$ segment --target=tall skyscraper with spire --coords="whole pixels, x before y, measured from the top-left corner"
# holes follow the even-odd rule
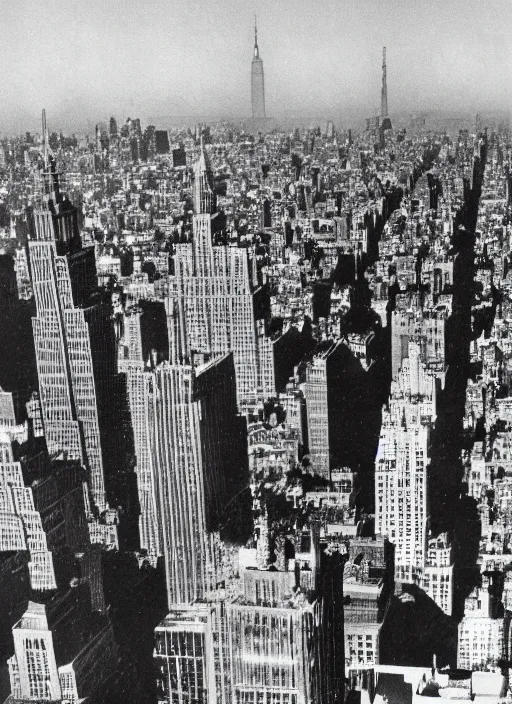
[[[388,115],[388,106],[387,83],[387,75],[386,52],[386,46],[383,49],[382,78],[381,101],[381,129],[392,129],[391,121]]]
[[[102,520],[98,522],[91,511],[89,525],[92,542],[117,543],[116,526],[112,525],[106,497],[102,451],[98,418],[98,397],[93,367],[93,354],[89,325],[99,324],[100,309],[88,303],[97,280],[93,248],[82,248],[78,222],[78,209],[61,193],[59,175],[53,157],[49,154],[45,112],[43,110],[43,163],[40,172],[41,190],[37,206],[33,211],[28,249],[32,285],[36,304],[36,315],[32,320],[39,383],[42,417],[47,446],[51,455],[62,454],[69,459],[81,461],[87,469],[91,499]]]
[[[253,119],[266,119],[265,109],[264,80],[263,62],[260,57],[258,44],[256,18],[255,19],[255,34],[254,53],[252,62],[251,77],[252,105],[252,115]]]
[[[202,146],[194,173],[194,209],[192,242],[177,245],[174,257],[174,274],[169,277],[169,292],[166,304],[169,316],[177,300],[183,308],[187,327],[189,348],[195,359],[194,364],[233,351],[236,374],[237,396],[241,404],[256,396],[258,388],[262,386],[261,369],[258,346],[255,307],[255,294],[251,273],[255,262],[250,262],[247,249],[213,244],[211,224],[214,203],[209,162]],[[169,339],[172,346],[173,327],[169,325]]]
[[[140,312],[133,310],[125,316],[125,338],[129,359],[124,362],[135,441],[137,481],[141,513],[139,522],[141,545],[153,559],[164,555],[169,608],[190,603],[216,589],[225,577],[229,564],[217,531],[225,507],[239,491],[247,456],[245,421],[238,415],[237,392],[244,398],[257,390],[257,353],[253,298],[250,286],[247,249],[212,245],[211,223],[215,200],[211,167],[202,144],[194,172],[193,195],[194,199],[193,242],[177,244],[174,259],[174,274],[169,277],[169,294],[165,300],[169,346],[168,361],[142,359]]]

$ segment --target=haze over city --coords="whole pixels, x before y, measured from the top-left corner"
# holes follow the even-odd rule
[[[327,0],[323,1],[157,0],[0,0],[3,22],[0,118],[0,704],[437,704],[512,704],[512,49],[512,0]]]
[[[257,0],[252,3],[218,0],[181,3],[159,0],[143,3],[128,0],[90,0],[86,2],[55,0],[9,2],[1,0],[4,33],[0,53],[3,70],[3,95],[0,118],[3,133],[36,128],[41,105],[47,106],[55,129],[82,130],[111,114],[122,116],[136,114],[157,124],[160,117],[237,118],[250,115],[248,76],[253,39],[253,14],[258,16],[261,55],[265,63],[267,115],[279,118],[284,116],[323,117],[350,122],[371,114],[377,107],[382,46],[388,46],[389,101],[391,114],[442,109],[469,112],[510,109],[511,53],[508,33],[512,23],[512,4],[506,0],[492,0],[484,5],[478,0],[455,0],[425,3],[419,0],[395,0],[387,4],[377,0],[308,2]]]

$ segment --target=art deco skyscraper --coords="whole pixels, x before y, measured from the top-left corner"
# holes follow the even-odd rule
[[[389,407],[383,414],[381,433],[376,461],[375,482],[375,533],[388,537],[395,546],[395,578],[400,581],[409,582],[419,581],[423,578],[426,560],[428,513],[428,489],[429,437],[436,413],[436,384],[434,374],[430,373],[420,359],[421,340],[409,341],[407,353],[397,380],[392,383]]]
[[[159,363],[156,355],[150,354],[146,364],[142,361],[141,310],[133,307],[125,312],[123,347],[128,354],[121,367],[126,376],[135,445],[137,483],[140,507],[139,529],[141,546],[152,561],[163,555],[165,562],[169,608],[190,603],[215,589],[224,580],[225,568],[229,568],[227,556],[220,542],[218,529],[222,524],[226,536],[225,505],[229,504],[241,487],[247,462],[245,421],[238,415],[234,365],[232,352],[217,356],[204,365],[192,364],[182,299],[168,300],[169,361]]]
[[[208,161],[202,147],[201,154],[194,171],[194,197],[193,242],[177,245],[174,257],[174,275],[169,277],[169,293],[166,303],[168,317],[174,311],[177,301],[184,311],[189,348],[196,364],[201,360],[205,361],[213,356],[233,352],[236,375],[237,394],[239,403],[254,396],[262,384],[256,332],[255,308],[247,249],[225,246],[213,246],[211,225],[214,196],[210,181]],[[169,324],[169,342],[175,328]]]
[[[15,461],[12,448],[12,442],[24,442],[27,438],[26,426],[16,424],[12,394],[0,390],[0,552],[11,552],[17,550],[29,550],[30,559],[28,564],[31,588],[35,592],[42,592],[56,589],[56,584],[52,552],[48,549],[47,540],[40,514],[35,508],[32,488],[25,487],[20,461]]]
[[[386,54],[386,47],[384,47],[383,50],[382,78],[381,103],[381,117],[388,117],[388,110],[387,87],[387,77]]]
[[[178,604],[189,604],[215,590],[229,572],[229,561],[223,551],[216,529],[224,507],[229,502],[232,489],[230,479],[240,473],[243,460],[243,447],[236,436],[230,434],[237,423],[237,414],[232,355],[225,355],[198,369],[186,364],[160,364],[152,375],[151,409],[153,466],[158,467],[156,492],[166,570],[166,577],[169,609]]]
[[[11,690],[10,702],[65,702],[90,700],[111,675],[118,658],[112,625],[109,620],[91,612],[89,586],[85,580],[47,602],[41,603],[29,601],[25,611],[13,627],[14,653],[8,661]]]
[[[103,515],[107,509],[98,417],[97,396],[94,376],[90,334],[85,310],[75,304],[85,298],[95,276],[94,262],[81,247],[77,210],[60,192],[59,176],[53,160],[48,154],[45,118],[43,113],[43,166],[41,170],[42,196],[38,208],[34,211],[31,238],[28,243],[29,262],[37,314],[33,321],[34,338],[44,432],[50,454],[63,453],[67,458],[81,461],[87,469],[89,485],[93,502],[98,512]],[[116,542],[114,526],[100,526],[94,520],[91,524],[93,540]],[[94,272],[89,272],[92,264]]]
[[[213,179],[211,166],[201,141],[200,156],[194,168],[193,195],[194,207],[195,215],[204,214],[211,214],[215,212],[215,199],[213,189]]]
[[[383,49],[382,78],[381,101],[381,128],[385,130],[392,128],[391,121],[388,115],[388,106],[387,83],[387,75],[386,52],[386,46]]]
[[[260,59],[257,37],[257,27],[255,22],[255,33],[254,54],[252,62],[251,75],[252,107],[252,115],[253,119],[263,119],[266,117],[265,110],[264,78],[263,63],[261,57]]]

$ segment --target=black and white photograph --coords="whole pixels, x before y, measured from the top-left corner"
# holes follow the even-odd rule
[[[512,704],[512,117],[512,0],[2,0],[0,133],[0,704],[427,704],[441,699],[478,704]]]

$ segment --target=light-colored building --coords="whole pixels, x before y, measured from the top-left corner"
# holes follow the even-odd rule
[[[260,389],[267,390],[274,385],[268,368],[271,357],[271,347],[257,340],[253,283],[250,273],[248,250],[241,248],[225,246],[213,246],[211,225],[213,196],[208,179],[208,167],[203,148],[195,172],[194,190],[195,212],[193,219],[193,239],[191,243],[180,245],[174,258],[174,275],[169,277],[169,288],[165,303],[169,318],[173,316],[176,304],[183,307],[189,339],[189,350],[197,355],[207,357],[233,352],[236,372],[237,394],[239,403],[252,396]],[[171,333],[173,325],[169,320],[168,327]]]
[[[82,250],[77,222],[77,211],[71,207],[61,208],[62,196],[58,189],[58,176],[52,163],[42,173],[42,179],[47,188],[43,198],[43,208],[33,213],[34,230],[28,245],[31,276],[37,314],[33,319],[33,328],[43,426],[49,454],[62,454],[69,459],[80,460],[88,470],[88,481],[92,501],[100,514],[109,514],[106,499],[103,461],[98,418],[97,396],[93,367],[90,335],[85,310],[75,305],[74,298],[79,296],[91,285],[88,253]],[[100,521],[93,519],[91,510],[91,537],[112,546],[117,544],[116,526],[110,520]],[[73,250],[76,255],[73,266],[75,275],[73,286],[67,254]],[[53,201],[54,213],[44,204],[45,197]]]
[[[107,621],[103,627],[99,627],[93,635],[85,640],[78,636],[68,649],[62,645],[67,639],[62,637],[62,630],[72,626],[72,618],[77,615],[69,605],[56,618],[49,606],[29,601],[27,608],[21,619],[13,626],[14,654],[8,661],[11,690],[11,701],[77,702],[94,694],[100,685],[108,679],[117,660],[117,647],[115,643],[111,624]]]
[[[453,549],[448,535],[445,533],[433,538],[429,538],[427,546],[427,559],[425,569],[423,584],[423,588],[438,606],[448,615],[452,614],[454,590],[454,566]]]
[[[499,662],[503,656],[503,645],[504,623],[502,618],[493,619],[483,616],[477,616],[465,615],[459,625],[458,634],[457,667],[463,669],[482,669],[499,670]]]
[[[420,425],[407,428],[393,426],[383,423],[376,462],[375,485],[375,530],[377,534],[388,536],[390,541],[396,545],[395,560],[395,578],[400,581],[418,581],[423,573],[426,559],[427,503],[428,427]]]
[[[481,585],[475,588],[471,594],[466,598],[464,608],[464,616],[458,627],[457,667],[462,669],[477,670],[499,671],[499,662],[504,656],[505,651],[504,634],[504,618],[498,617],[499,611],[499,605],[492,576],[481,574]]]

